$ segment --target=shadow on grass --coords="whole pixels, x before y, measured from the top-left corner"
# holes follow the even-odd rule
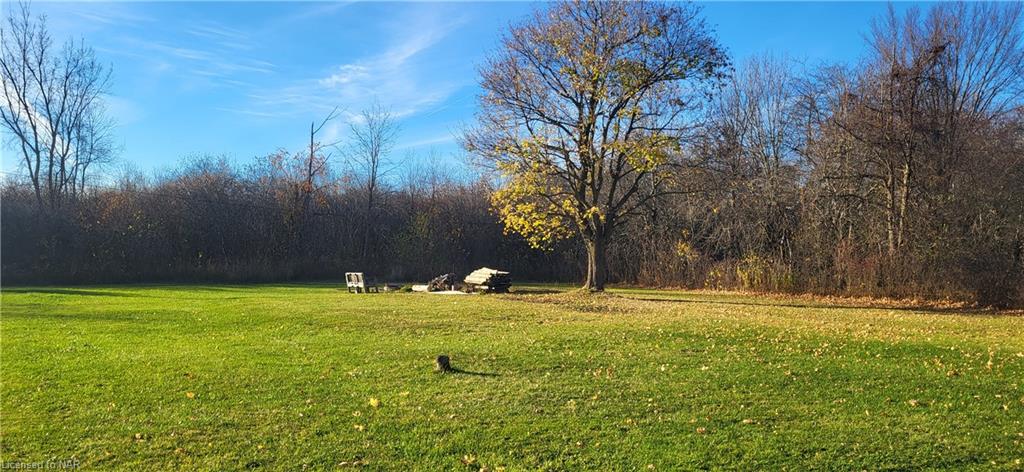
[[[537,295],[552,294],[563,293],[563,291],[559,290],[542,288],[530,287],[524,288],[515,288],[508,294],[515,295]]]
[[[483,372],[479,372],[466,370],[453,367],[446,372],[446,374],[455,374],[475,376],[486,377],[496,377],[501,375],[497,373]]]
[[[91,323],[98,322],[109,323],[113,322],[122,323],[129,323],[138,328],[156,322],[166,323],[167,322],[174,323],[173,320],[157,316],[145,314],[121,313],[89,313],[85,314],[75,311],[61,311],[57,312],[44,309],[35,310],[34,308],[42,308],[46,304],[35,304],[28,309],[9,312],[4,312],[3,317],[9,319],[20,319],[37,321],[48,320],[63,322],[86,322]]]
[[[35,294],[77,295],[82,296],[121,297],[145,297],[145,295],[123,292],[109,292],[93,290],[79,289],[43,288],[5,288],[3,292],[8,293]]]
[[[671,303],[711,304],[760,307],[779,307],[809,309],[871,310],[911,312],[934,314],[962,315],[996,317],[1009,316],[1022,316],[1019,312],[1002,312],[985,308],[969,308],[917,307],[865,306],[852,305],[809,304],[778,302],[767,302],[763,303],[731,301],[707,299],[657,298],[622,295],[623,298],[643,301]]]

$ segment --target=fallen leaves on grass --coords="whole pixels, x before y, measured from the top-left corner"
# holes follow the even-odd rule
[[[372,397],[371,397],[368,402],[370,407],[375,408],[379,408],[381,404],[380,400],[378,398]]]
[[[581,313],[624,313],[626,309],[622,302],[626,300],[616,295],[605,292],[595,293],[580,291],[572,291],[557,294],[547,295],[512,296],[508,298],[516,298],[533,302],[558,305],[567,309]]]

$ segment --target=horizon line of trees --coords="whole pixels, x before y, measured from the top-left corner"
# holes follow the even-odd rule
[[[93,69],[94,57],[88,47],[44,48],[45,26],[20,9],[8,19],[4,32],[4,143],[26,161],[19,176],[6,175],[0,194],[3,283],[77,283],[208,280],[232,281],[335,280],[352,270],[395,281],[425,280],[445,272],[465,273],[482,265],[511,270],[517,280],[566,282],[582,280],[660,286],[878,296],[956,299],[1000,306],[1024,304],[1024,55],[1020,3],[955,4],[890,13],[871,25],[862,62],[799,68],[794,61],[766,54],[728,70],[713,41],[686,51],[707,56],[707,85],[687,103],[644,102],[634,109],[678,113],[643,138],[643,159],[637,161],[623,141],[611,142],[609,149],[625,152],[620,169],[635,166],[651,180],[631,180],[637,200],[621,200],[630,217],[606,229],[598,210],[580,207],[584,230],[601,231],[606,272],[594,273],[594,241],[561,220],[541,219],[523,211],[540,188],[556,196],[562,191],[543,180],[562,168],[551,164],[510,192],[508,170],[528,176],[536,149],[512,149],[510,139],[487,141],[512,124],[498,120],[466,148],[477,155],[485,142],[499,160],[513,154],[526,158],[468,178],[445,169],[438,159],[426,166],[407,166],[391,156],[401,130],[386,108],[376,104],[351,126],[345,143],[322,143],[318,133],[335,113],[309,126],[309,147],[293,152],[282,150],[241,165],[206,155],[185,160],[176,170],[151,178],[129,171],[104,185],[96,176],[111,175],[110,127],[82,123],[105,123],[100,91],[110,71]],[[662,33],[707,39],[696,7],[689,6],[654,20],[686,22],[641,28],[656,54],[672,54],[675,42],[656,43]],[[625,28],[649,6],[593,2],[585,6],[609,28]],[[521,91],[519,69],[500,69],[486,76],[488,90],[510,92],[484,111],[502,111]],[[59,126],[42,111],[60,100],[90,104],[80,117]],[[528,21],[530,35],[511,36],[529,54],[528,41],[563,37]],[[17,77],[19,58],[34,57],[51,66]],[[549,237],[541,244],[522,228],[541,228]],[[46,74],[86,74],[81,80],[59,80]],[[546,6],[584,13],[579,3]],[[666,101],[679,90],[660,89]],[[522,68],[521,61],[491,65]]]

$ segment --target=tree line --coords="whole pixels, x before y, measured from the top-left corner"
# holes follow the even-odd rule
[[[481,68],[482,93],[476,124],[461,137],[473,172],[451,172],[439,158],[418,167],[392,158],[402,130],[383,106],[370,107],[349,129],[344,143],[321,143],[319,131],[335,114],[310,125],[308,149],[276,152],[241,165],[213,157],[194,157],[160,176],[91,171],[115,150],[109,144],[109,127],[82,124],[104,122],[101,101],[54,97],[92,97],[108,77],[81,43],[56,51],[45,42],[45,26],[21,10],[5,26],[3,64],[7,145],[25,160],[20,174],[4,178],[2,214],[3,280],[8,283],[222,280],[230,281],[339,279],[343,271],[359,270],[393,280],[412,281],[486,265],[510,270],[519,281],[583,281],[592,290],[611,283],[898,297],[947,298],[997,305],[1021,304],[1024,293],[1024,54],[1020,3],[943,4],[880,17],[868,27],[863,58],[855,64],[802,64],[782,56],[763,55],[734,65],[693,4],[565,2],[549,5],[510,29],[503,44]],[[67,124],[46,114],[61,100],[92,105]],[[48,77],[79,74],[74,81]]]
[[[695,6],[660,3],[559,2],[514,27],[484,67],[477,125],[465,135],[466,148],[500,179],[492,202],[505,226],[540,248],[566,238],[584,242],[588,256],[584,288],[601,291],[609,271],[612,280],[772,290],[966,298],[1002,305],[1019,299],[1024,281],[1024,185],[1022,135],[1024,68],[1020,3],[940,4],[924,12],[912,7],[902,16],[891,9],[871,24],[864,57],[858,64],[798,66],[791,61],[766,55],[733,66]]]

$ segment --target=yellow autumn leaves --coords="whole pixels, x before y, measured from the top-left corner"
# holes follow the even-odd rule
[[[380,399],[375,397],[369,397],[368,404],[371,408],[375,409],[379,408],[382,404]],[[359,432],[365,432],[366,426],[358,423],[353,425],[353,429]],[[359,410],[353,413],[353,416],[358,417],[362,416],[362,414]]]
[[[566,210],[572,208],[572,201],[563,198],[561,206],[549,200],[545,202],[544,197],[558,192],[545,182],[544,178],[533,172],[526,172],[512,176],[505,186],[494,192],[491,197],[491,204],[504,224],[506,233],[515,232],[523,236],[533,248],[547,248],[554,242],[571,236],[573,227],[564,224],[569,222],[567,217],[572,214]]]
[[[641,172],[650,172],[667,163],[671,154],[679,151],[679,144],[677,140],[665,134],[651,134],[622,141],[616,141],[605,144],[609,149],[616,153],[620,153],[632,168]]]
[[[566,168],[559,167],[545,151],[545,143],[541,137],[506,139],[495,145],[494,153],[505,156],[497,161],[497,168],[505,179],[503,185],[491,195],[491,206],[504,224],[505,233],[518,233],[534,248],[547,249],[559,240],[571,237],[576,230],[596,221],[604,223],[609,209],[591,202],[601,190],[592,184],[598,180],[613,180],[610,167],[603,159],[581,159],[579,163],[565,163]],[[651,174],[665,180],[664,172],[660,172],[673,154],[679,151],[677,141],[667,135],[654,133],[623,140],[604,143],[600,155],[614,156],[629,167],[630,173]],[[587,188],[589,192],[574,192],[573,188]]]

